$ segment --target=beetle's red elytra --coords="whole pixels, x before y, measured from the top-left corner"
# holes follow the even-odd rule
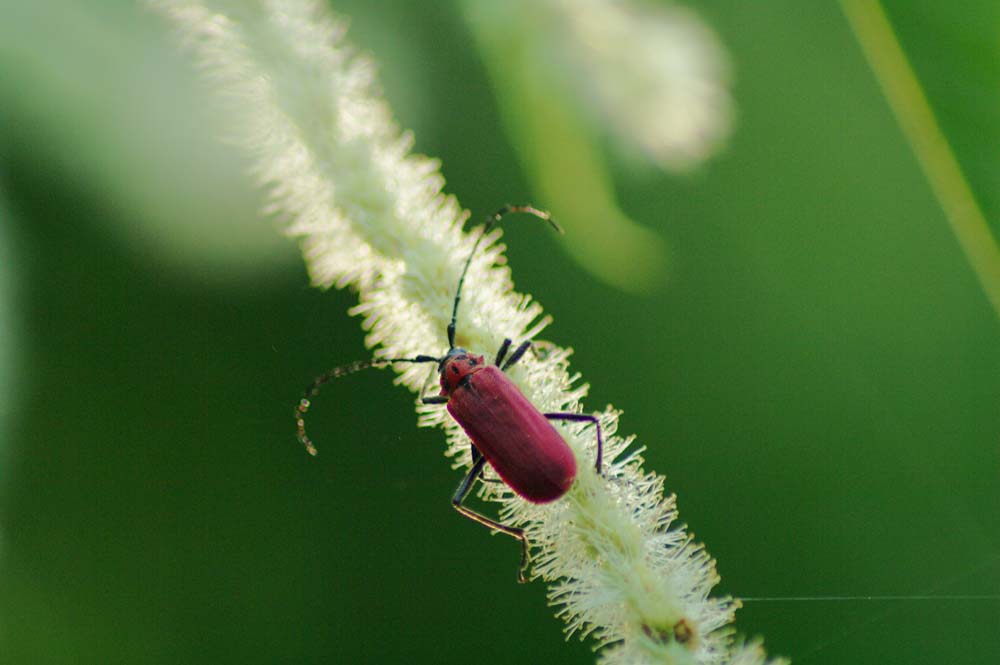
[[[561,229],[548,214],[529,205],[512,206],[508,205],[494,213],[477,239],[460,275],[447,332],[449,349],[443,356],[419,355],[409,358],[373,359],[338,367],[318,377],[307,388],[294,411],[298,438],[310,454],[315,455],[317,450],[305,431],[304,417],[320,388],[331,380],[368,368],[396,363],[437,363],[441,389],[439,396],[425,396],[422,389],[420,399],[423,404],[445,404],[449,413],[470,438],[472,466],[451,497],[453,507],[463,515],[493,530],[507,534],[522,541],[522,555],[517,578],[523,583],[530,558],[530,545],[522,529],[503,524],[463,505],[476,480],[483,480],[484,467],[488,463],[507,486],[527,501],[540,504],[560,499],[571,488],[577,475],[577,463],[572,450],[550,421],[586,422],[595,425],[597,445],[595,469],[601,474],[603,441],[600,423],[595,416],[578,413],[541,413],[504,372],[522,358],[533,344],[525,340],[508,356],[512,340],[505,338],[491,366],[480,356],[455,346],[457,314],[466,273],[482,240],[505,215],[514,212],[528,213],[548,222],[562,234]]]
[[[476,447],[506,484],[520,496],[533,503],[547,503],[563,496],[575,480],[577,468],[573,452],[560,434],[498,367],[484,364],[482,357],[462,354],[447,360],[442,375],[442,395],[448,395],[447,410],[468,435]]]

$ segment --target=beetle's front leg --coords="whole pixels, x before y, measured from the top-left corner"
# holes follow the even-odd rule
[[[497,352],[495,358],[495,365],[499,367],[503,361],[507,353],[512,342],[511,338],[505,338]]]
[[[433,385],[432,380],[431,380],[435,372],[432,373],[424,383],[419,394],[419,401],[423,404],[442,404],[447,403],[449,397],[445,395],[425,396],[429,385]]]
[[[506,361],[502,366],[500,364],[510,345],[510,340],[506,339],[497,355],[496,365],[501,367],[501,371],[505,371],[518,362],[532,345],[531,340],[526,340],[519,345]]]

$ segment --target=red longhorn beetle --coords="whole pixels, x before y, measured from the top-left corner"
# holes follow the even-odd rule
[[[502,524],[463,505],[476,479],[483,480],[484,465],[488,462],[502,480],[516,493],[532,503],[547,503],[562,497],[574,482],[577,470],[575,458],[568,444],[549,421],[589,422],[595,424],[597,441],[596,470],[601,473],[603,441],[599,420],[592,415],[573,413],[541,413],[503,372],[521,359],[531,346],[530,340],[524,341],[507,357],[512,339],[504,339],[491,366],[482,357],[455,346],[456,319],[463,285],[470,263],[483,238],[509,213],[519,212],[528,213],[550,223],[559,233],[563,231],[547,213],[528,205],[513,206],[507,205],[491,216],[466,261],[459,279],[447,332],[449,349],[443,356],[419,355],[412,358],[371,359],[336,368],[318,377],[309,386],[294,411],[299,440],[313,456],[318,452],[305,432],[304,417],[321,386],[334,379],[368,368],[396,363],[438,363],[441,390],[438,396],[419,396],[423,404],[447,404],[447,410],[471,439],[472,466],[452,496],[453,507],[461,514],[491,529],[517,538],[523,546],[518,578],[521,583],[526,581],[524,574],[529,562],[529,544],[523,529]]]

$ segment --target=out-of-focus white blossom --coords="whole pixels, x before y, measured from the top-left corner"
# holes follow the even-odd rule
[[[261,181],[268,190],[272,209],[286,217],[290,235],[300,238],[312,278],[318,286],[353,286],[361,300],[357,308],[377,357],[402,357],[446,351],[445,331],[459,272],[480,232],[462,233],[466,214],[452,198],[442,194],[443,181],[435,161],[409,153],[412,139],[394,125],[387,106],[375,90],[371,64],[343,44],[341,27],[313,0],[160,0],[154,4],[173,20],[198,55],[208,76],[234,103],[234,133],[254,153]],[[738,601],[708,596],[718,577],[709,555],[677,523],[673,497],[663,497],[663,477],[642,470],[638,452],[625,452],[632,439],[617,436],[618,412],[610,408],[600,415],[606,435],[605,478],[593,472],[595,442],[592,428],[566,426],[563,431],[579,459],[579,478],[565,498],[549,505],[529,505],[501,484],[482,484],[481,494],[500,505],[502,519],[525,529],[534,547],[533,576],[550,582],[550,598],[572,631],[598,640],[603,663],[762,663],[757,647],[733,648],[730,627]],[[530,339],[548,323],[538,303],[515,292],[495,232],[471,261],[460,311],[457,344],[477,352],[492,353],[505,337]],[[568,350],[553,347],[543,354],[527,354],[509,375],[542,411],[579,411],[587,388],[568,372]],[[441,406],[419,406],[420,423],[444,428],[456,466],[468,466],[468,439]],[[427,366],[399,366],[399,382],[416,392],[426,378]]]
[[[481,40],[491,41],[519,55],[499,63],[502,67],[519,68],[519,72],[497,73],[499,78],[523,86],[526,78],[533,78],[548,89],[553,104],[570,103],[575,111],[588,118],[598,130],[611,134],[626,152],[638,152],[667,171],[685,171],[697,166],[717,151],[729,136],[733,120],[733,104],[730,94],[730,68],[727,53],[711,28],[693,11],[679,5],[628,0],[465,0],[466,13]],[[506,94],[518,94],[508,86]]]
[[[76,0],[41,0],[0,3],[0,92],[5,118],[0,125],[0,144],[8,150],[22,143],[43,167],[45,177],[72,183],[70,187],[110,213],[96,216],[127,247],[135,251],[143,263],[153,261],[188,278],[228,281],[259,277],[264,270],[297,260],[272,224],[256,215],[258,196],[243,175],[244,163],[236,149],[211,140],[225,121],[205,99],[173,45],[163,38],[161,22],[127,2],[80,2]]]
[[[733,112],[729,89],[730,82],[728,56],[712,30],[691,10],[677,5],[605,0],[547,0],[537,3],[542,12],[548,11],[547,24],[553,29],[535,35],[542,38],[541,51],[548,45],[551,53],[572,80],[572,89],[589,102],[583,108],[598,113],[604,125],[626,146],[635,146],[647,157],[667,170],[685,170],[697,165],[719,149],[730,133]]]

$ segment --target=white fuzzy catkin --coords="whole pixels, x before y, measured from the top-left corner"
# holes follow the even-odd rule
[[[462,233],[466,214],[452,197],[444,195],[437,161],[411,154],[412,138],[398,129],[375,87],[372,65],[343,43],[343,28],[314,0],[155,0],[152,5],[174,21],[213,83],[233,104],[234,138],[252,151],[260,180],[269,192],[271,210],[285,217],[289,234],[299,238],[315,285],[356,288],[360,302],[353,312],[361,315],[376,357],[403,357],[444,351],[444,335],[460,270],[480,231]],[[562,429],[579,460],[579,478],[564,499],[547,505],[530,505],[499,483],[482,484],[482,495],[499,504],[503,521],[524,528],[534,548],[532,575],[550,583],[549,597],[571,632],[596,639],[601,663],[764,663],[767,658],[758,644],[734,644],[730,625],[739,602],[708,595],[718,578],[711,557],[677,524],[674,497],[663,497],[663,477],[642,470],[639,452],[625,452],[632,439],[616,436],[618,413],[609,407],[600,417],[606,438],[604,478],[594,472],[595,439],[593,427],[569,426]],[[459,314],[457,345],[490,355],[506,336],[516,341],[533,338],[548,322],[539,304],[515,291],[494,232],[471,262]],[[568,373],[568,350],[547,346],[542,353],[526,355],[509,373],[532,402],[542,410],[579,412],[586,387]],[[469,465],[468,439],[441,406],[418,406],[420,425],[443,427],[456,467]],[[398,365],[398,381],[416,392],[427,377],[427,365]]]
[[[622,145],[635,145],[646,157],[668,171],[687,171],[701,164],[725,143],[733,123],[733,106],[729,91],[729,58],[713,31],[691,9],[668,3],[623,2],[614,0],[550,0],[539,4],[539,13],[548,12],[553,56],[570,75],[575,90],[589,102],[580,106],[595,111]]]

